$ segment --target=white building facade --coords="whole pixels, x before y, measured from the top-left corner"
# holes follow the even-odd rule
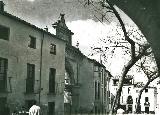
[[[133,77],[134,76],[127,76],[125,80],[124,87],[123,85],[122,92],[120,100],[121,107],[124,111],[125,109],[125,113],[135,113],[136,109],[136,104],[138,100],[139,91],[143,88],[144,84],[141,82],[139,82],[135,83]],[[148,87],[143,91],[140,102],[141,104],[141,113],[151,114],[155,114],[157,103],[157,88],[155,87],[150,87],[150,86]],[[112,87],[110,91],[111,91],[112,98],[112,102],[115,95],[118,88],[118,83],[119,77],[114,77],[116,78],[112,78],[112,84],[111,82]]]

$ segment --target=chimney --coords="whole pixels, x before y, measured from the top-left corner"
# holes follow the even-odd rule
[[[4,5],[5,5],[3,1],[0,1],[0,12],[3,12],[4,10]]]

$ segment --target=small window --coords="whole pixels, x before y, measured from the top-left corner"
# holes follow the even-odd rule
[[[139,90],[136,90],[136,93],[139,93]]]
[[[0,25],[0,39],[9,40],[9,37],[10,29],[6,27]]]
[[[145,93],[149,92],[148,91],[147,87],[145,90]]]
[[[148,97],[145,97],[145,102],[148,102],[149,101]]]
[[[56,45],[55,44],[51,44],[50,47],[50,54],[56,54]]]
[[[128,94],[129,94],[131,90],[130,91],[131,87],[129,87],[128,90]]]
[[[94,69],[95,72],[98,72],[99,70],[98,66],[95,66]]]
[[[35,50],[36,46],[36,38],[32,36],[28,36],[30,37],[30,41],[29,46],[30,48],[34,48]]]

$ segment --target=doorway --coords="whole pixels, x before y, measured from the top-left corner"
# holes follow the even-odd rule
[[[149,114],[149,107],[145,107],[145,113]]]

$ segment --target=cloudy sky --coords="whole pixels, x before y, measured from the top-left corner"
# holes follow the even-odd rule
[[[91,47],[96,46],[94,47],[99,47],[101,46],[100,41],[100,39],[112,34],[116,33],[113,31],[115,27],[116,28],[117,23],[115,19],[112,15],[107,15],[109,22],[103,23],[105,24],[100,23],[94,15],[99,16],[94,10],[92,7],[88,6],[84,7],[85,0],[3,0],[5,4],[5,10],[9,13],[19,17],[24,20],[33,24],[41,28],[48,26],[50,32],[52,33],[56,32],[52,29],[51,25],[59,19],[59,14],[61,13],[65,13],[65,17],[67,25],[74,33],[73,40],[73,45],[75,46],[77,42],[78,41],[80,45],[79,46],[80,50],[86,55],[88,55],[92,53]],[[125,58],[120,56],[119,55],[123,52],[119,49],[117,49],[116,52],[115,58],[112,58],[108,59],[108,63],[109,62],[107,66],[109,71],[114,75],[122,74],[121,73],[122,69],[119,69],[124,67]],[[121,16],[127,25],[130,25],[135,27],[135,25],[122,11],[118,10]],[[100,57],[100,54],[95,54],[94,56],[98,61]],[[137,75],[139,76],[139,77],[144,75],[141,74]],[[82,2],[77,2],[80,1]]]

